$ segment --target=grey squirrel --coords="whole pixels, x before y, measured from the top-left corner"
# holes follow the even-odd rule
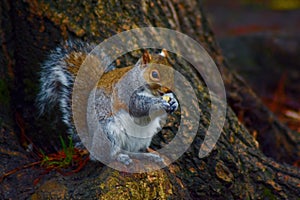
[[[152,153],[140,153],[148,148],[154,135],[161,129],[162,123],[166,118],[168,113],[172,113],[178,109],[178,103],[174,95],[170,89],[163,85],[167,82],[174,82],[174,76],[165,68],[158,65],[171,66],[167,58],[167,53],[164,49],[161,54],[151,54],[146,50],[142,56],[134,66],[126,67],[105,71],[103,75],[96,86],[95,107],[97,114],[97,119],[102,127],[106,137],[111,144],[110,155],[112,159],[127,165],[133,162],[131,158],[138,158],[143,157],[159,163],[163,160],[159,155]],[[62,114],[62,120],[67,126],[70,134],[79,147],[82,145],[76,132],[72,118],[71,100],[74,81],[80,66],[86,57],[95,46],[95,45],[82,42],[75,42],[67,41],[61,46],[56,48],[49,56],[42,66],[40,81],[40,91],[37,97],[37,101],[39,110],[42,114],[58,105]],[[133,82],[138,82],[141,87],[137,88],[130,88]],[[148,136],[143,138],[135,137],[141,131]],[[124,98],[134,89],[130,97],[130,101],[125,101]],[[135,124],[141,125],[140,128],[134,128]],[[113,89],[117,86],[117,90]]]

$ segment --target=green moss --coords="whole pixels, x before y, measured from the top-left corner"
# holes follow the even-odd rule
[[[2,104],[4,106],[8,106],[10,101],[10,98],[8,86],[6,82],[4,81],[6,80],[0,79],[0,104]]]
[[[0,116],[0,129],[4,126],[4,122],[2,118]]]
[[[72,32],[78,37],[89,38],[89,39],[93,38],[97,40],[100,38],[106,38],[111,36],[112,32],[120,32],[131,28],[138,27],[144,23],[137,12],[141,12],[141,7],[139,2],[133,3],[130,6],[123,9],[118,1],[94,1],[96,2],[74,0],[72,1],[64,1],[60,0],[52,1],[40,0],[42,1],[28,1],[29,8],[31,13],[40,17],[44,17],[48,19],[61,29],[61,33],[64,39],[68,38],[68,32]]]
[[[270,189],[269,188],[265,188],[263,192],[263,197],[271,200],[276,199],[274,195]]]
[[[37,85],[36,81],[32,80],[28,78],[23,80],[24,85],[24,89],[26,101],[34,101],[38,90],[38,83]]]
[[[163,170],[149,173],[137,174],[129,174],[124,176],[117,171],[109,172],[109,176],[106,179],[105,183],[103,183],[99,186],[103,192],[100,199],[127,199],[130,197],[133,199],[168,199],[173,193],[172,186],[168,178],[167,174],[165,174]]]

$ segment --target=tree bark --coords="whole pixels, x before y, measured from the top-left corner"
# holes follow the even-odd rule
[[[100,2],[96,1],[56,1],[50,3],[46,1],[12,1],[3,0],[1,4],[0,16],[2,49],[0,51],[2,69],[0,77],[0,90],[6,99],[1,98],[0,112],[1,138],[0,152],[1,152],[0,170],[2,174],[17,167],[36,161],[35,157],[26,151],[32,143],[48,152],[60,150],[59,130],[63,131],[60,125],[53,127],[53,116],[37,119],[34,101],[38,88],[38,73],[40,65],[52,49],[63,39],[76,38],[86,41],[100,42],[119,32],[134,28],[152,26],[163,27],[179,31],[188,35],[204,46],[216,63],[222,75],[226,88],[229,105],[225,123],[221,136],[213,150],[208,157],[200,159],[198,153],[209,123],[209,110],[210,102],[207,91],[196,73],[187,65],[183,65],[182,72],[189,77],[194,87],[198,88],[197,95],[201,112],[201,122],[196,136],[189,150],[178,160],[166,168],[151,173],[129,174],[114,170],[98,162],[89,162],[80,172],[65,176],[53,171],[41,177],[44,168],[29,168],[16,173],[1,180],[0,199],[70,199],[187,199],[197,199],[201,198],[218,199],[295,199],[300,197],[300,176],[299,169],[281,162],[285,162],[290,164],[299,159],[299,136],[283,126],[259,100],[248,86],[237,75],[230,71],[214,38],[203,12],[201,3],[195,0],[123,1]],[[238,120],[231,108],[242,118],[247,130]],[[258,132],[257,141],[251,134],[254,130]],[[32,184],[36,178],[42,178],[37,185]],[[170,135],[174,129],[170,126],[166,129]],[[10,108],[4,103],[9,101]]]

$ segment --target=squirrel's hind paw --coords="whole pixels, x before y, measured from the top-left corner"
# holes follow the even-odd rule
[[[164,159],[158,155],[157,154],[149,153],[148,152],[148,156],[149,160],[153,161],[157,163],[163,163],[164,161]]]
[[[132,163],[133,162],[131,158],[126,154],[124,154],[120,153],[117,157],[117,160],[122,163],[126,165],[128,165]]]

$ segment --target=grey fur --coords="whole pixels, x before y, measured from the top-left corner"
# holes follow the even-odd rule
[[[125,164],[133,163],[130,157],[135,158],[144,158],[151,159],[155,161],[163,161],[158,155],[149,153],[137,154],[142,150],[146,150],[149,146],[153,137],[161,128],[161,124],[166,118],[168,113],[174,112],[178,107],[178,102],[172,93],[164,94],[169,96],[171,100],[167,102],[160,96],[154,96],[149,89],[143,77],[143,69],[139,61],[115,86],[114,91],[114,95],[105,93],[101,88],[97,89],[95,99],[94,109],[96,110],[96,116],[98,121],[102,126],[102,130],[110,143],[111,151],[111,158],[115,159]],[[72,89],[75,78],[73,74],[68,71],[66,60],[70,54],[75,52],[79,55],[82,53],[88,54],[96,45],[79,42],[75,42],[67,41],[61,46],[52,51],[48,58],[42,66],[40,81],[41,86],[40,91],[37,97],[37,103],[41,115],[58,104],[62,114],[62,121],[66,124],[69,129],[69,133],[73,138],[78,146],[82,146],[77,135],[72,121],[71,102]],[[123,109],[114,111],[111,106],[114,102],[114,98],[128,106],[129,112]],[[133,132],[137,134],[144,131],[147,137],[140,138],[134,136]],[[92,134],[96,137],[97,132]],[[102,145],[97,143],[92,145]]]

